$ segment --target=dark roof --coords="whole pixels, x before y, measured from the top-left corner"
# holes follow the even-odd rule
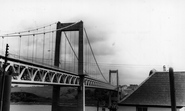
[[[136,105],[155,106],[171,106],[170,95],[169,77],[169,73],[167,72],[155,72],[147,78],[136,90],[125,98],[120,102],[119,101],[119,105]],[[180,107],[183,106],[185,106],[185,72],[174,72],[176,96],[176,105]]]

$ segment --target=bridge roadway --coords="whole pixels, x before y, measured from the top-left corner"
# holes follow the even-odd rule
[[[8,71],[12,73],[12,83],[19,84],[28,84],[47,85],[54,85],[67,86],[71,86],[78,87],[79,85],[79,75],[71,72],[62,70],[58,68],[46,65],[35,63],[30,62],[13,58],[8,58],[8,63],[5,69],[5,71]],[[89,87],[105,89],[110,90],[117,90],[117,87],[105,82],[98,80],[87,75],[84,80],[85,86],[85,87]],[[3,64],[5,56],[0,55],[0,65],[2,68]]]

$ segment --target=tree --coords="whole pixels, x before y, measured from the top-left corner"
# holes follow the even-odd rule
[[[94,94],[95,99],[97,102],[97,111],[99,111],[99,106],[106,106],[108,103],[108,97],[109,99],[108,91],[107,90],[99,89],[95,89]]]

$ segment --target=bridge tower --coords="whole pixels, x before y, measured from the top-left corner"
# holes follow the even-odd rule
[[[119,96],[118,98],[119,94],[118,95],[119,91],[116,95],[115,97],[115,94],[111,91],[109,91],[109,107],[112,107],[113,106],[112,101],[117,101],[118,103],[118,100]],[[112,74],[116,74],[117,84],[116,83],[117,87],[117,91],[118,91],[119,85],[119,79],[118,74],[118,70],[109,70],[109,83],[110,85],[112,81],[111,80],[112,78]]]
[[[85,91],[84,80],[84,76],[85,76],[83,72],[83,23],[82,21],[70,27],[63,29],[61,28],[71,25],[75,23],[62,23],[58,22],[57,24],[56,41],[55,48],[55,52],[54,65],[57,67],[59,67],[60,53],[61,39],[61,35],[62,31],[77,31],[79,32],[78,47],[78,73],[80,77],[79,82],[80,86],[78,88],[78,111],[85,111]],[[53,88],[53,92],[52,97],[53,95],[52,107],[52,111],[59,111],[58,102],[59,104],[60,90],[60,86],[55,86],[54,84]]]
[[[118,74],[118,70],[109,70],[109,82],[111,85],[111,77],[112,73],[115,74],[116,74],[117,80],[117,88],[119,85],[119,79]]]

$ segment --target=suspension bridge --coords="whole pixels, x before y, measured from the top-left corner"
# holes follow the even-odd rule
[[[86,30],[83,25],[84,22],[80,21],[75,23],[62,23],[58,22],[41,27],[29,30],[12,33],[0,35],[0,44],[1,42],[0,51],[0,67],[6,71],[11,77],[11,83],[16,84],[21,84],[44,85],[53,85],[53,94],[52,111],[58,111],[58,102],[60,87],[65,86],[70,86],[79,87],[78,94],[79,99],[78,102],[78,111],[85,111],[85,105],[84,96],[85,87],[97,88],[106,89],[112,91],[117,91],[117,86],[111,84],[107,80],[102,71],[97,61],[94,53]],[[6,44],[10,45],[9,46],[8,53],[8,57],[3,56],[5,55]],[[7,59],[7,63],[5,64],[5,59]]]

